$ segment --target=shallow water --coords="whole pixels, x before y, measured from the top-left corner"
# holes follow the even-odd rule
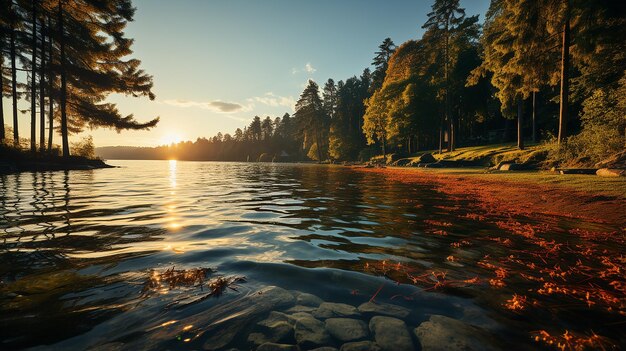
[[[526,314],[505,309],[502,304],[516,291],[511,288],[497,289],[487,283],[494,273],[475,262],[486,256],[508,255],[507,248],[490,239],[464,246],[463,239],[516,237],[504,228],[470,215],[471,199],[447,196],[431,186],[392,182],[381,176],[340,167],[309,165],[162,161],[110,161],[121,168],[83,171],[10,174],[0,178],[0,348],[84,349],[109,343],[119,348],[196,349],[207,347],[207,336],[201,333],[216,321],[208,317],[196,318],[206,311],[218,311],[269,285],[314,294],[326,301],[346,303],[356,307],[375,296],[375,301],[401,305],[412,311],[405,321],[410,331],[434,314],[451,317],[481,328],[495,337],[498,347],[539,348],[531,336],[534,330],[595,332],[623,344],[620,326],[624,326],[625,318],[599,309],[575,305]],[[197,287],[179,287],[141,294],[145,283],[155,269],[158,273],[173,267],[180,270],[207,266],[218,271],[212,275],[245,276],[247,281],[237,284],[236,290],[227,289],[222,296],[194,301],[208,293]],[[515,220],[549,228],[555,239],[576,228],[605,232],[622,229],[558,217],[543,216]],[[250,348],[245,335],[233,338],[226,347]],[[265,315],[254,315],[240,334],[248,334]],[[205,323],[183,330],[183,323],[189,320]],[[161,328],[180,329],[176,336],[160,332]],[[437,274],[446,274],[446,284],[436,285],[444,280]],[[511,276],[508,285],[514,285],[517,277]],[[625,248],[612,246],[617,254]],[[420,342],[412,336],[417,349]]]

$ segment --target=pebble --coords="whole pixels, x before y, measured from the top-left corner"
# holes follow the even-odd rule
[[[413,350],[413,343],[404,321],[396,318],[384,316],[375,316],[370,320],[369,327],[374,336],[376,342],[383,351],[394,351]]]
[[[326,329],[333,337],[343,342],[360,340],[365,338],[369,335],[367,325],[361,320],[345,318],[330,318],[325,321]]]

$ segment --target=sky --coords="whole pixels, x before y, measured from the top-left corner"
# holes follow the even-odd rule
[[[153,76],[155,100],[112,95],[108,101],[117,103],[122,114],[132,114],[141,122],[160,116],[159,125],[149,131],[117,131],[105,129],[89,130],[71,138],[76,139],[92,134],[96,146],[153,146],[212,136],[218,132],[230,133],[249,124],[254,115],[276,117],[293,111],[294,105],[309,78],[321,85],[329,78],[339,81],[362,73],[363,69],[370,66],[374,53],[385,38],[389,37],[398,45],[408,40],[420,38],[432,1],[420,0],[317,0],[313,1],[277,0],[176,0],[134,0],[133,4],[136,8],[135,18],[126,29],[127,36],[134,39],[133,57],[142,61],[142,68]],[[460,0],[468,16],[478,14],[482,22],[490,0]],[[21,136],[29,136],[29,116],[21,115]],[[5,115],[11,124],[9,101],[5,99]]]

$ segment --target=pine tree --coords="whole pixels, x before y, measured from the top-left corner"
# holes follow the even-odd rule
[[[325,122],[325,115],[322,100],[319,95],[319,86],[313,80],[309,80],[307,85],[296,104],[295,109],[295,116],[299,123],[301,132],[303,136],[303,148],[310,151],[313,150],[318,161],[324,161],[326,153],[324,137],[327,133],[327,126]],[[307,151],[307,155],[311,154]]]
[[[442,153],[443,139],[444,121],[448,121],[448,130],[450,131],[449,142],[449,150],[454,150],[453,135],[453,131],[454,121],[452,120],[450,90],[450,73],[452,69],[451,40],[454,32],[458,31],[465,19],[465,10],[459,7],[459,0],[436,0],[432,6],[432,10],[428,15],[426,23],[421,27],[427,29],[430,33],[430,39],[434,41],[438,51],[437,55],[440,68],[443,74],[442,90],[444,102],[444,113],[441,118],[439,152]]]
[[[396,46],[390,38],[386,38],[379,46],[379,51],[375,52],[375,56],[372,62],[372,64],[375,68],[372,74],[372,83],[370,89],[370,93],[378,89],[382,86],[384,80],[388,65],[389,60],[395,51],[396,50]]]

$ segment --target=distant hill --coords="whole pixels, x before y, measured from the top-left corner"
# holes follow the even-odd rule
[[[157,152],[157,149],[150,147],[142,147],[120,146],[110,146],[106,147],[97,147],[95,150],[96,155],[101,158],[106,160],[109,159],[118,159],[141,160],[152,160],[167,159],[167,157],[161,153]]]

